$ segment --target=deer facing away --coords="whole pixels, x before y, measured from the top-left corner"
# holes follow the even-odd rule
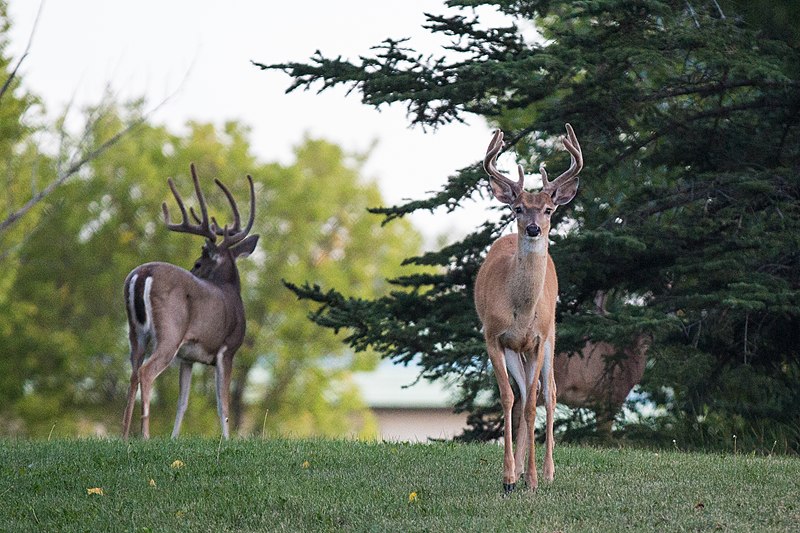
[[[137,390],[141,387],[142,416],[141,421],[142,438],[149,438],[149,416],[153,382],[176,357],[180,360],[179,399],[172,437],[177,437],[188,402],[193,362],[215,366],[217,407],[224,438],[228,438],[228,418],[229,392],[233,357],[243,341],[245,330],[245,317],[236,259],[253,253],[259,235],[248,236],[254,222],[255,210],[254,186],[251,176],[247,176],[250,190],[250,213],[247,225],[241,229],[240,214],[232,194],[219,180],[215,180],[229,202],[234,219],[231,227],[220,227],[214,218],[210,218],[194,165],[191,172],[200,211],[199,217],[192,207],[189,211],[195,223],[190,222],[185,206],[172,180],[167,181],[182,214],[182,223],[172,224],[166,203],[161,205],[168,230],[205,237],[202,253],[190,271],[168,263],[152,262],[136,267],[125,279],[124,294],[129,326],[132,371],[123,423],[123,437],[128,439]],[[152,354],[145,360],[148,343],[152,346]]]
[[[516,219],[517,233],[501,237],[493,243],[476,277],[474,292],[476,310],[481,321],[488,354],[497,380],[504,417],[504,451],[503,486],[506,493],[512,492],[522,473],[527,451],[526,481],[531,490],[538,487],[538,477],[535,461],[534,429],[540,378],[546,409],[546,448],[543,469],[544,479],[551,482],[554,476],[553,451],[553,418],[556,400],[556,388],[553,371],[553,359],[555,347],[555,309],[558,287],[555,266],[548,252],[550,219],[557,206],[569,203],[577,193],[578,175],[583,166],[582,152],[572,127],[566,124],[567,136],[562,143],[571,156],[571,166],[555,180],[549,182],[544,167],[540,167],[543,184],[541,191],[534,193],[525,191],[523,169],[519,166],[519,179],[515,182],[496,169],[496,158],[503,146],[503,133],[498,130],[493,136],[484,159],[484,165],[494,197],[510,206]],[[512,431],[512,413],[515,397],[510,379],[517,385],[524,414],[520,419],[515,446]]]

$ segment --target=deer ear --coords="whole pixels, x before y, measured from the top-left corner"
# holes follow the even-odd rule
[[[551,195],[553,203],[557,205],[564,205],[570,202],[575,196],[577,192],[579,181],[578,177],[559,186]]]
[[[516,198],[516,194],[511,187],[507,184],[490,177],[489,181],[494,197],[501,202],[508,204],[512,204]]]
[[[246,257],[250,255],[254,250],[258,240],[259,235],[251,235],[235,245],[230,249],[233,254],[235,258]]]

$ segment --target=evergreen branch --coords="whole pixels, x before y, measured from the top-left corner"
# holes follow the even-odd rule
[[[368,208],[369,213],[384,215],[383,225],[394,219],[399,218],[419,210],[426,210],[431,212],[440,207],[444,206],[447,212],[451,212],[459,207],[464,198],[470,197],[477,189],[479,181],[483,179],[484,174],[478,162],[463,169],[456,175],[449,177],[447,183],[441,191],[424,200],[414,200],[401,205],[386,207]]]

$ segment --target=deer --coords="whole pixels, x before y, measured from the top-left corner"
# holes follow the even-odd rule
[[[504,435],[503,490],[506,495],[512,492],[523,473],[523,464],[527,453],[527,466],[524,470],[525,482],[532,491],[538,488],[534,433],[540,378],[546,413],[546,448],[543,466],[543,478],[550,483],[554,478],[553,447],[553,423],[556,395],[553,360],[555,351],[555,310],[558,288],[556,269],[548,250],[552,215],[557,207],[569,203],[576,195],[579,181],[577,176],[583,167],[583,158],[578,140],[570,124],[566,124],[567,135],[563,140],[564,147],[571,155],[570,167],[551,182],[542,163],[540,167],[542,187],[538,193],[523,190],[525,176],[522,166],[518,165],[519,180],[514,181],[497,170],[496,159],[504,145],[502,130],[495,131],[482,163],[495,199],[509,206],[516,221],[517,232],[500,237],[491,246],[477,274],[474,286],[474,304],[482,326],[488,355],[498,385],[504,420]],[[512,429],[515,397],[511,379],[517,387],[524,416],[520,417],[515,443]]]
[[[596,425],[598,434],[610,437],[615,415],[620,410],[633,387],[641,381],[646,365],[646,354],[652,342],[652,337],[647,334],[639,334],[633,338],[632,342],[621,349],[607,342],[586,340],[579,354],[559,353],[554,358],[554,372],[559,402],[572,408],[586,407],[593,410],[596,415]]]
[[[554,357],[554,373],[558,396],[558,402],[572,408],[589,408],[595,412],[597,433],[605,437],[610,437],[615,416],[622,407],[629,393],[642,379],[646,365],[646,357],[653,340],[651,333],[641,332],[633,337],[631,341],[621,346],[615,346],[608,342],[585,338],[583,346],[578,352],[571,353],[567,352],[557,353]],[[609,315],[606,307],[607,293],[602,290],[595,292],[593,313],[602,316]],[[515,411],[515,428],[517,423],[517,415]]]
[[[200,216],[190,207],[193,224],[189,219],[185,205],[172,179],[166,180],[182,215],[181,223],[172,223],[166,202],[162,203],[164,222],[169,231],[205,237],[201,254],[190,271],[166,262],[151,262],[138,266],[129,273],[124,282],[124,296],[129,328],[130,356],[132,370],[123,421],[123,439],[128,439],[137,391],[141,388],[141,437],[148,440],[151,393],[154,380],[177,358],[180,362],[178,407],[171,438],[178,438],[188,403],[194,362],[214,366],[217,407],[223,438],[229,439],[228,418],[231,374],[234,355],[242,344],[245,333],[245,314],[236,260],[250,255],[255,249],[259,235],[250,235],[255,215],[255,194],[252,176],[248,175],[250,202],[250,213],[246,226],[242,229],[239,210],[231,191],[218,179],[214,180],[227,199],[233,214],[233,225],[220,227],[215,218],[210,218],[194,164],[190,168],[200,212]],[[148,343],[152,346],[151,355],[144,360]]]

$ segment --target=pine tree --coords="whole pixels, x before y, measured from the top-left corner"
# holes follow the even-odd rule
[[[580,137],[586,164],[577,198],[565,209],[558,210],[550,249],[559,270],[558,351],[575,351],[586,338],[624,346],[643,331],[654,337],[642,390],[655,403],[666,408],[669,430],[699,446],[724,445],[735,434],[756,446],[800,450],[800,236],[800,46],[795,38],[773,39],[734,12],[739,3],[599,0],[594,1],[450,0],[448,15],[427,15],[427,30],[450,37],[452,45],[441,56],[421,54],[408,47],[407,40],[386,39],[371,56],[354,62],[317,53],[309,62],[258,66],[284,71],[295,80],[288,90],[342,85],[360,93],[366,105],[405,104],[412,124],[434,127],[477,114],[506,131],[509,145],[529,172],[532,161],[548,161],[556,169],[568,163],[554,142],[568,120]],[[475,404],[480,391],[495,391],[472,301],[472,284],[486,248],[510,220],[506,217],[499,223],[484,223],[465,239],[435,252],[407,259],[405,263],[440,267],[439,273],[397,278],[393,293],[373,300],[346,297],[334,288],[288,285],[298,296],[321,304],[311,318],[323,327],[347,331],[344,340],[358,351],[371,347],[399,364],[418,359],[427,379],[460,378],[464,386],[456,408],[471,411],[469,438],[495,437],[499,432],[497,403]],[[485,190],[484,174],[477,163],[451,177],[443,190],[426,199],[374,210],[388,221],[415,211],[454,207]],[[502,12],[509,22],[500,28],[483,24],[479,15],[489,8]],[[599,291],[607,296],[607,314],[596,314],[593,301]],[[529,40],[531,23],[543,39]]]

